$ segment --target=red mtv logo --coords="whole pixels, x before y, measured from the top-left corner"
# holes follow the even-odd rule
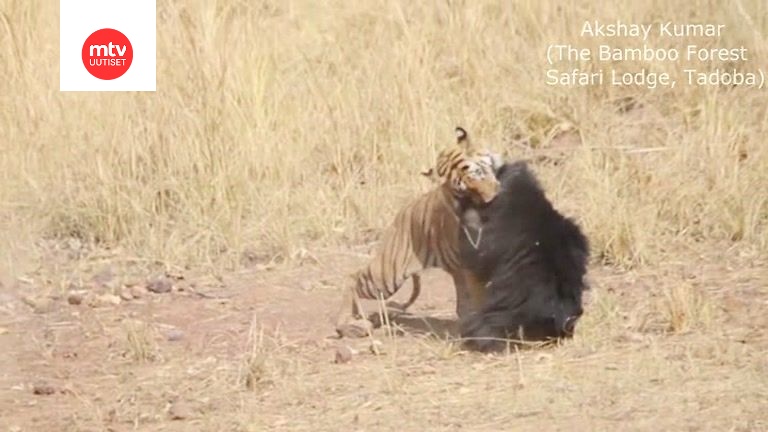
[[[86,40],[82,49],[82,56],[83,64],[90,74],[97,78],[104,80],[110,80],[115,79],[123,75],[130,67],[133,57],[133,50],[130,42],[124,34],[114,29],[105,28],[98,30],[90,35]]]

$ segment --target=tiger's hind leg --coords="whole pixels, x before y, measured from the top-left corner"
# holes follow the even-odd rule
[[[345,288],[342,299],[340,311],[337,317],[336,326],[336,330],[340,337],[358,338],[368,336],[373,329],[381,327],[382,323],[379,314],[375,313],[367,318],[363,317],[363,310],[358,298],[353,289]],[[413,281],[412,294],[406,302],[400,303],[391,301],[386,303],[387,309],[387,313],[405,313],[410,306],[417,300],[421,292],[421,279],[419,274],[410,275]]]
[[[377,298],[385,300],[396,293],[405,281],[423,268],[422,264],[415,256],[411,248],[404,249],[405,257],[393,256],[389,253],[380,252],[371,262],[367,268],[359,271],[353,275],[353,281],[343,290],[341,307],[336,322],[336,329],[338,334],[343,337],[363,337],[371,334],[371,331],[378,326],[364,315],[364,311],[360,303],[361,298],[373,300]],[[404,307],[410,306],[420,294],[420,279],[414,284],[414,291]],[[387,245],[398,250],[398,245],[391,238],[383,245],[383,250],[388,250]],[[390,267],[392,263],[396,263],[393,275],[390,275]],[[385,306],[382,301],[381,306]]]
[[[355,338],[360,338],[365,337],[371,334],[374,328],[373,323],[361,315],[362,308],[355,292],[354,284],[350,284],[343,288],[342,299],[338,315],[337,313],[335,328],[337,333],[340,337]]]

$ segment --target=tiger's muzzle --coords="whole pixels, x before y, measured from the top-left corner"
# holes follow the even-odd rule
[[[499,181],[495,177],[491,177],[491,178],[481,184],[477,189],[477,193],[482,203],[487,204],[494,200],[501,190],[501,186]]]

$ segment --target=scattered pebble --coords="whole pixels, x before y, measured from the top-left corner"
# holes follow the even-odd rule
[[[120,297],[112,294],[105,294],[97,296],[92,296],[87,299],[86,302],[89,306],[93,308],[109,306],[115,306],[119,305],[122,301]]]
[[[67,298],[67,302],[71,305],[79,305],[83,302],[84,298],[83,294],[78,292],[70,292]]]
[[[375,355],[379,355],[383,354],[383,344],[381,341],[377,340],[373,340],[370,345],[369,348],[370,352]]]
[[[131,290],[125,287],[124,287],[120,290],[119,297],[124,301],[131,301],[135,298],[134,297],[131,292]]]
[[[122,300],[119,296],[112,294],[104,294],[98,297],[103,304],[108,305],[118,305],[120,304]]]
[[[337,332],[341,337],[350,338],[359,338],[367,336],[372,333],[374,326],[372,322],[366,319],[358,319],[349,323],[341,325],[337,328]]]
[[[8,329],[4,327],[0,327],[0,335],[3,335],[9,333],[9,331]]]
[[[140,285],[135,285],[130,288],[130,292],[133,298],[135,299],[139,299],[145,296],[148,292],[146,288],[144,286]]]
[[[27,296],[22,298],[22,301],[33,309],[34,313],[39,314],[43,314],[51,311],[53,307],[53,302],[51,298],[45,297],[31,297]]]
[[[57,392],[56,391],[55,387],[48,383],[43,381],[33,384],[33,394],[38,395],[51,395]]]
[[[159,277],[148,282],[146,288],[150,292],[157,293],[157,294],[170,292],[172,290],[173,284],[169,278],[165,277]]]
[[[165,334],[168,341],[178,341],[184,338],[184,331],[174,328],[169,330],[165,333]]]
[[[170,405],[169,412],[169,417],[173,420],[183,420],[192,417],[194,413],[192,407],[187,403],[181,400],[177,400]]]
[[[334,362],[337,364],[344,364],[350,362],[356,353],[356,351],[350,347],[346,345],[339,345],[336,349]]]

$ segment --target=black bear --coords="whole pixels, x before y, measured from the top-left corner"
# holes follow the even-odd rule
[[[467,200],[459,203],[461,219],[460,236],[460,252],[464,266],[486,284],[484,304],[481,309],[461,320],[461,334],[467,348],[485,352],[503,350],[511,340],[524,341],[537,341],[570,337],[582,312],[582,291],[588,288],[584,279],[589,255],[589,242],[577,224],[554,209],[537,180],[524,161],[504,164],[496,174],[501,184],[501,192],[489,204],[479,204]]]

